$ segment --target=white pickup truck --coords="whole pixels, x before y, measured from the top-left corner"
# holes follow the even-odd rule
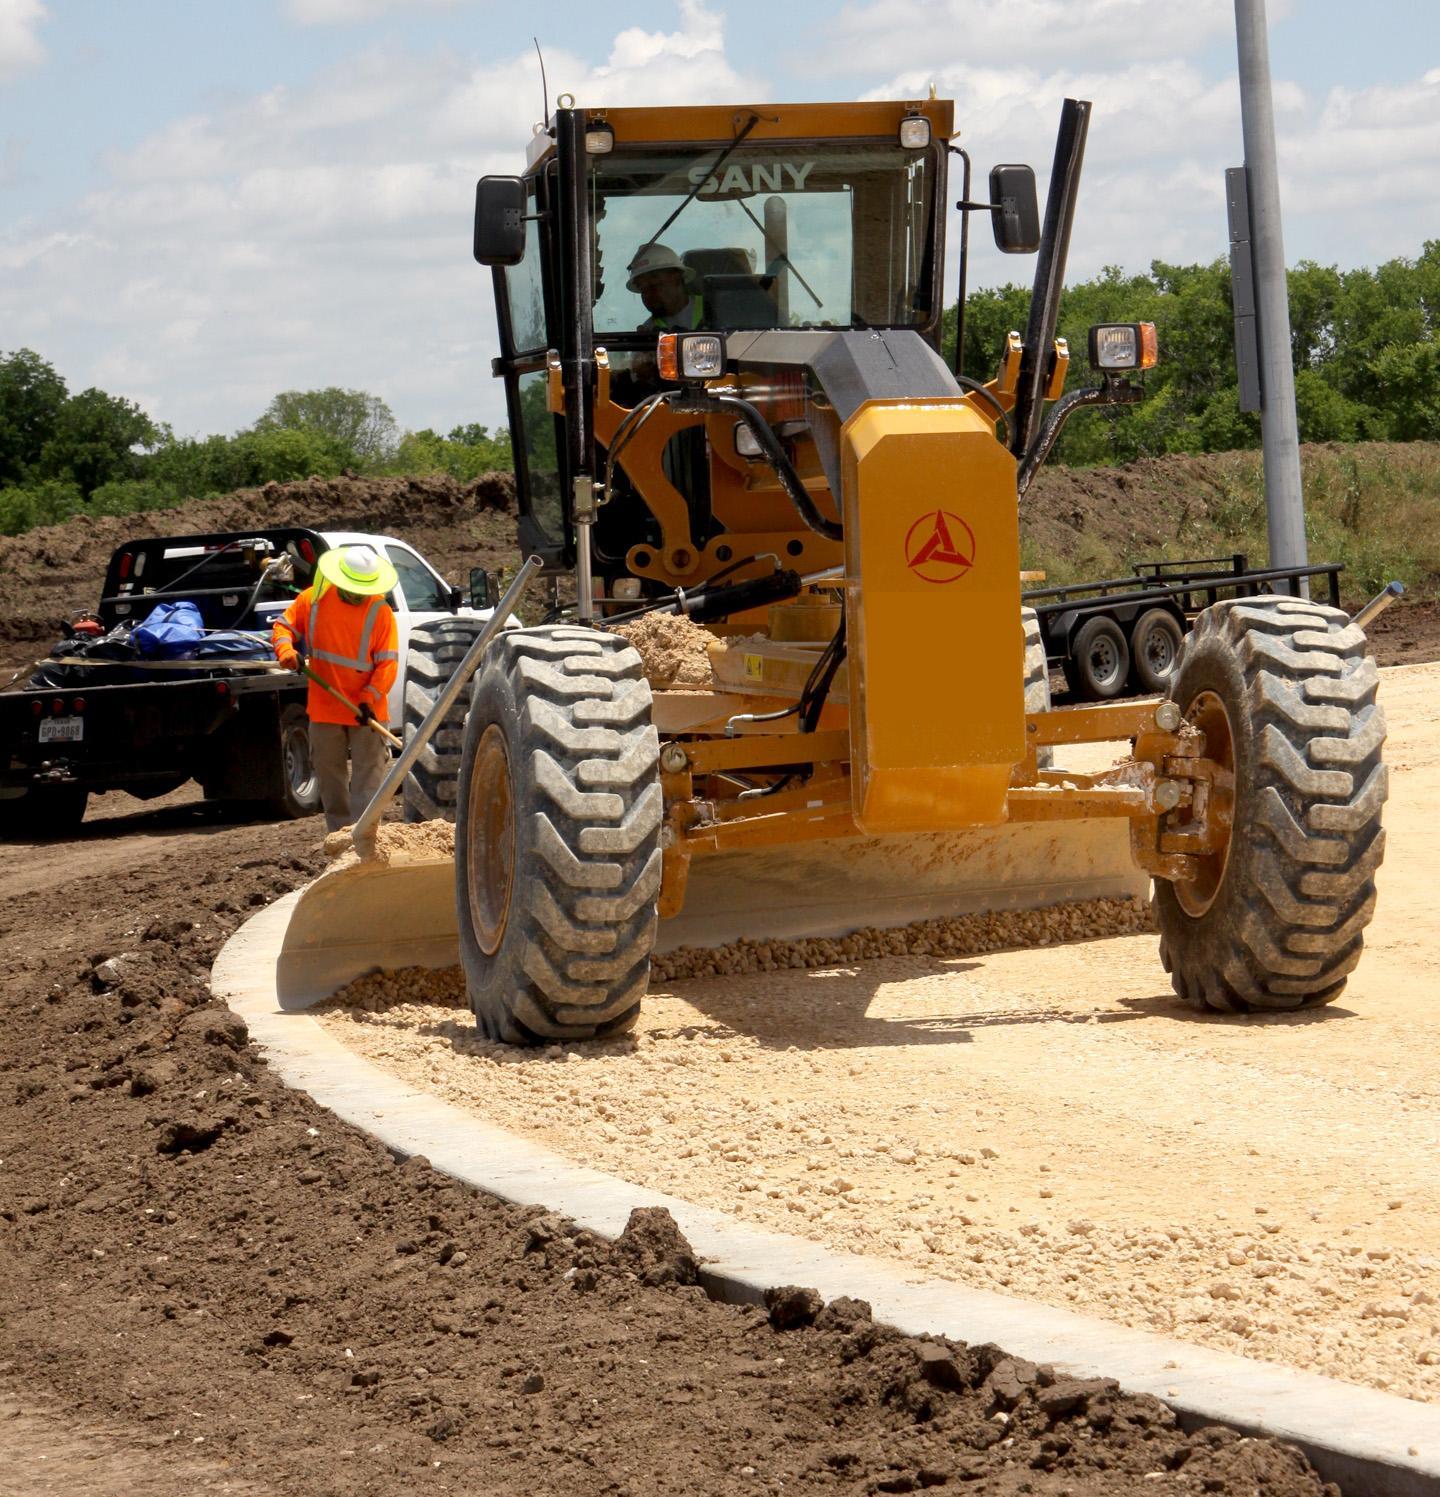
[[[159,602],[189,601],[199,608],[208,637],[252,634],[267,639],[273,619],[309,581],[319,554],[338,545],[365,543],[382,551],[395,566],[399,580],[387,599],[397,618],[401,667],[389,699],[390,726],[399,733],[419,722],[489,616],[487,585],[472,573],[471,601],[406,542],[390,536],[278,526],[246,532],[132,539],[112,553],[96,612],[58,643],[51,660],[20,688],[0,694],[0,835],[60,834],[80,823],[90,794],[119,789],[148,800],[195,779],[210,799],[266,804],[277,814],[297,818],[318,810],[318,789],[310,760],[304,678],[254,659],[208,654],[159,663],[124,648],[129,626],[141,623]],[[463,699],[405,782],[406,815],[415,820],[455,813],[455,755],[465,710]]]

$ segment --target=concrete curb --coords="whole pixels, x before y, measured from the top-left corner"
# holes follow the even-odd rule
[[[213,991],[247,1022],[252,1037],[282,1079],[402,1155],[423,1154],[436,1168],[509,1203],[543,1205],[606,1237],[618,1236],[634,1206],[665,1206],[705,1263],[701,1274],[713,1296],[731,1302],[757,1302],[767,1287],[794,1282],[813,1286],[828,1299],[845,1294],[869,1300],[877,1318],[910,1335],[938,1334],[969,1343],[995,1342],[1014,1355],[1055,1365],[1072,1376],[1116,1378],[1127,1392],[1152,1394],[1172,1406],[1188,1429],[1215,1422],[1300,1445],[1320,1473],[1355,1497],[1440,1497],[1440,1408],[1268,1363],[1258,1362],[1059,1309],[919,1276],[882,1260],[832,1251],[806,1240],[750,1227],[728,1216],[585,1167],[404,1084],[345,1048],[302,1011],[282,1010],[276,980],[277,957],[298,890],[259,913],[232,935],[218,955],[210,977]]]

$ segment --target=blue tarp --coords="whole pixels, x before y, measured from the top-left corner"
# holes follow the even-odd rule
[[[199,609],[192,601],[159,604],[133,632],[133,640],[142,657],[160,659],[175,659],[192,656],[205,637],[202,616]]]
[[[268,637],[238,631],[215,631],[205,635],[191,653],[195,659],[226,659],[273,660],[274,654]]]

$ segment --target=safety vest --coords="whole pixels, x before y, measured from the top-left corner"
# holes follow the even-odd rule
[[[674,315],[656,314],[648,318],[639,330],[660,332],[684,330],[688,331],[699,329],[703,315],[703,301],[702,296],[696,295],[691,298],[687,308]]]
[[[388,720],[386,702],[398,670],[398,632],[395,617],[382,596],[367,597],[357,604],[346,603],[337,592],[322,581],[300,593],[273,625],[272,642],[278,651],[283,642],[303,651],[312,670],[357,706],[367,703],[383,723]],[[312,681],[307,698],[307,713],[313,722],[354,724],[354,714]]]

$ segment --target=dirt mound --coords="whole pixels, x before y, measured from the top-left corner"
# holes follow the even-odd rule
[[[439,1488],[531,1496],[536,1492],[906,1491],[977,1480],[981,1490],[1137,1494],[1149,1473],[1183,1473],[1196,1491],[1319,1497],[1325,1489],[1285,1446],[1209,1431],[1187,1435],[1158,1401],[1120,1395],[1109,1382],[1074,1383],[988,1348],[910,1339],[874,1325],[856,1302],[828,1306],[811,1325],[777,1332],[763,1309],[719,1306],[688,1280],[693,1256],[670,1224],[648,1216],[612,1246],[548,1212],[512,1208],[471,1192],[418,1158],[402,1160],[273,1078],[230,1013],[212,1002],[204,978],[220,941],[253,909],[319,871],[316,824],[229,827],[185,820],[183,807],[132,817],[109,878],[94,871],[109,843],[103,819],[0,904],[0,1152],[6,1176],[0,1199],[0,1398],[33,1417],[63,1408],[66,1434],[145,1451],[147,1492],[181,1490],[176,1471],[203,1459],[249,1489],[300,1494],[375,1494]],[[6,1469],[26,1491],[64,1481],[63,1441],[26,1461],[24,1442]],[[96,1377],[96,1348],[107,1348],[109,1375]]]
[[[464,485],[445,475],[402,478],[313,478],[286,484],[273,483],[161,511],[117,517],[87,516],[0,540],[0,655],[17,663],[36,647],[49,648],[60,622],[97,601],[107,561],[116,547],[130,537],[296,525],[392,534],[415,545],[450,581],[465,586],[470,566],[494,567],[515,562],[513,479],[497,472]]]

